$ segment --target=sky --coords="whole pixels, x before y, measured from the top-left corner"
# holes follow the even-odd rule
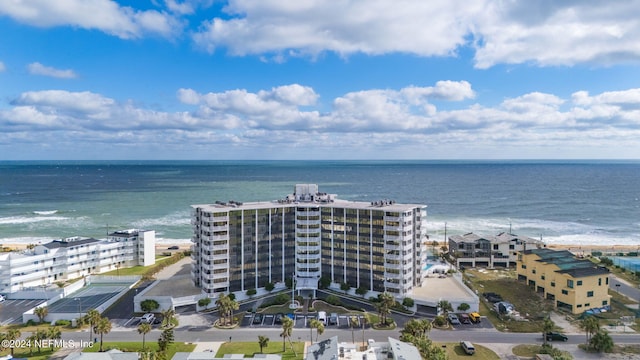
[[[584,1],[350,0],[128,0],[12,0],[0,2],[0,160],[214,160],[259,159],[640,159],[640,0]]]

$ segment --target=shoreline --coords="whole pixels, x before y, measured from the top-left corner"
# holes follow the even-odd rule
[[[640,252],[640,244],[635,246],[627,245],[599,245],[587,244],[583,245],[567,244],[546,244],[547,248],[555,250],[567,250],[576,255],[589,255],[594,251],[606,254],[614,254],[621,253],[626,254],[630,252]],[[185,251],[190,250],[192,244],[164,242],[155,246],[156,253],[179,251]],[[29,244],[17,243],[12,243],[4,244],[0,243],[1,249],[11,249],[11,251],[21,251],[26,249]],[[440,250],[440,247],[444,246],[443,242],[438,242],[436,249]],[[178,246],[178,249],[171,250],[169,247],[173,247]],[[430,243],[426,248],[431,248]]]

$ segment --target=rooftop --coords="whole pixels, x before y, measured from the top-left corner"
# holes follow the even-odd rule
[[[559,251],[546,248],[524,250],[525,255],[532,254],[536,255],[540,258],[536,262],[556,265],[558,268],[557,273],[568,274],[574,277],[583,277],[607,274],[609,271],[605,268],[597,266],[588,260],[576,258],[572,253],[566,250]]]

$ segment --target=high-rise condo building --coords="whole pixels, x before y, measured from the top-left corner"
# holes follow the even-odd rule
[[[408,296],[415,286],[421,285],[426,257],[426,205],[410,204],[399,204],[392,200],[361,202],[338,200],[334,194],[320,193],[316,184],[297,184],[293,193],[281,200],[245,203],[233,201],[202,205],[192,205],[193,243],[192,276],[195,284],[208,293],[238,292],[265,287],[267,283],[277,284],[293,277],[296,290],[317,290],[321,278],[336,287],[345,282],[352,288],[362,287],[373,292],[388,292],[398,297]]]

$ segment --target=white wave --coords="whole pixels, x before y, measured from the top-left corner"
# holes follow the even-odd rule
[[[53,222],[54,221],[64,221],[70,219],[66,217],[56,216],[53,217],[49,216],[23,217],[21,216],[13,216],[11,217],[4,217],[0,218],[0,225],[24,224],[35,223],[49,221]]]
[[[141,219],[133,222],[132,225],[137,228],[142,229],[152,229],[158,226],[181,226],[190,225],[191,221],[190,214],[186,212],[177,212],[158,218]]]
[[[41,215],[52,215],[57,213],[59,211],[57,210],[53,210],[49,211],[33,211],[34,214]]]
[[[26,245],[27,244],[43,244],[55,240],[59,238],[41,237],[17,237],[15,238],[4,238],[0,239],[0,244],[5,245],[3,246],[14,244]]]

